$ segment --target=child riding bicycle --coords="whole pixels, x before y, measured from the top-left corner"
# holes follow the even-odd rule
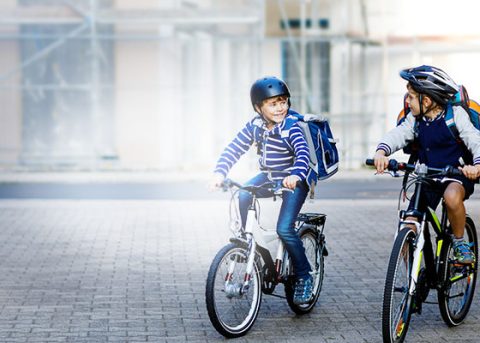
[[[218,161],[212,178],[210,182],[210,188],[219,187],[232,167],[247,150],[255,143],[259,157],[260,173],[245,184],[248,185],[261,185],[267,182],[277,181],[293,192],[284,191],[282,203],[277,223],[277,232],[293,262],[296,280],[293,300],[295,304],[304,304],[309,302],[312,296],[312,281],[310,265],[305,254],[305,249],[295,229],[295,222],[308,194],[309,187],[306,181],[309,170],[309,164],[310,160],[308,147],[300,127],[295,122],[288,130],[284,129],[290,111],[290,92],[285,82],[275,77],[264,77],[254,82],[250,91],[252,105],[257,114],[244,127],[224,150]],[[251,199],[251,194],[243,190],[239,195],[239,207],[243,227],[245,228],[248,209]],[[271,197],[274,193],[264,192],[258,197]]]
[[[474,255],[469,246],[464,240],[465,218],[466,213],[464,203],[474,191],[474,182],[480,175],[480,131],[473,126],[466,111],[460,106],[453,106],[454,120],[459,133],[459,139],[453,136],[446,122],[445,117],[449,100],[456,94],[459,89],[458,85],[441,69],[430,66],[420,66],[400,71],[400,76],[407,81],[407,96],[406,101],[410,108],[410,112],[403,123],[390,131],[383,137],[377,147],[374,162],[377,172],[382,173],[387,168],[389,160],[387,156],[404,147],[414,140],[417,144],[419,162],[435,168],[443,168],[449,165],[459,168],[463,174],[426,186],[421,195],[420,208],[425,211],[428,207],[435,209],[443,197],[454,236],[454,247],[455,257],[459,263],[468,264],[474,262]],[[411,200],[408,210],[410,216],[406,219],[418,221],[412,211],[413,205]]]

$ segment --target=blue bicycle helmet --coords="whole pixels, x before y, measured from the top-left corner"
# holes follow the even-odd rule
[[[269,76],[261,78],[255,81],[251,87],[250,94],[252,105],[256,112],[255,105],[259,105],[265,100],[277,96],[284,96],[288,97],[288,104],[290,107],[290,92],[286,83],[282,80],[273,76]]]
[[[444,106],[449,100],[453,98],[458,91],[459,87],[450,76],[440,69],[432,66],[423,65],[415,68],[404,69],[400,73],[401,77],[409,82],[412,87],[416,92],[430,96],[434,101]]]

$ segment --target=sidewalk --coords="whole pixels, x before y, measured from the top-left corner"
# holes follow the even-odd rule
[[[118,342],[201,343],[226,342],[215,330],[208,319],[205,303],[205,282],[209,266],[216,252],[228,242],[228,199],[215,201],[120,201],[10,200],[0,201],[0,239],[2,246],[0,253],[0,342]],[[307,315],[297,316],[289,308],[285,300],[264,295],[258,319],[250,332],[234,342],[380,343],[383,286],[396,223],[396,202],[392,200],[320,200],[307,203],[306,211],[318,211],[328,214],[325,232],[329,254],[326,258],[324,284],[317,306]],[[442,322],[437,304],[425,304],[422,315],[413,315],[407,338],[408,342],[436,343],[443,342],[477,343],[480,329],[480,298],[477,294],[465,323],[457,328],[450,328]],[[480,217],[480,201],[470,202],[474,218]],[[263,217],[268,217],[268,207],[262,205]],[[428,300],[436,301],[436,292],[432,291]],[[280,285],[275,293],[282,295],[284,290]]]

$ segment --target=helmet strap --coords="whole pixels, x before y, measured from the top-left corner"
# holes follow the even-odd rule
[[[252,107],[254,107],[254,111],[262,116],[263,119],[263,116],[260,110],[260,106],[257,104],[256,104]]]
[[[422,117],[424,116],[423,105],[423,94],[421,93],[419,93],[419,98],[418,96],[419,101],[419,105],[420,111],[419,116]]]

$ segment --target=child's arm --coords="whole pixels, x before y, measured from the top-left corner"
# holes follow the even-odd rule
[[[239,131],[235,138],[230,142],[224,150],[217,162],[214,172],[216,174],[223,175],[224,179],[230,170],[233,166],[246,151],[248,151],[254,140],[253,135],[253,126],[252,121],[249,121],[243,129]]]
[[[473,180],[477,179],[480,175],[480,131],[474,127],[470,120],[469,116],[462,107],[458,106],[453,107],[455,124],[458,130],[460,138],[471,152],[473,156],[473,166],[464,166],[460,168],[465,176]]]
[[[465,144],[472,154],[473,156],[473,165],[480,165],[480,131],[474,127],[470,120],[469,116],[462,107],[458,106],[453,107],[455,124],[458,130],[460,138]]]
[[[376,152],[374,158],[374,164],[378,173],[383,173],[387,167],[389,162],[388,156],[408,144],[408,142],[413,141],[415,136],[414,131],[415,119],[410,112],[402,124],[387,132],[381,140],[377,147]]]
[[[413,141],[415,137],[414,133],[415,119],[411,113],[407,115],[405,122],[391,130],[385,134],[378,145],[376,151],[380,150],[384,151],[386,156],[388,156],[402,148],[406,146],[409,142]]]

